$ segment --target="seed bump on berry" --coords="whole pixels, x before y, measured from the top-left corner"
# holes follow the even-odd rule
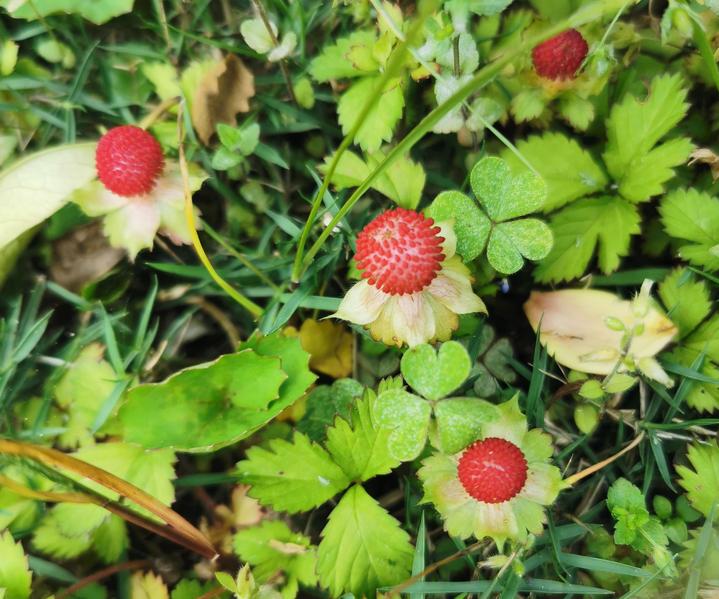
[[[504,439],[492,437],[477,441],[463,451],[458,464],[458,476],[462,485],[469,495],[481,502],[493,504],[505,502],[516,496],[522,489],[527,479],[528,466],[525,456],[517,446]]]
[[[136,126],[124,125],[110,130],[99,140],[96,151],[96,166],[98,178],[109,191],[121,196],[128,197],[144,195],[153,190],[164,167],[164,157],[160,144],[150,133]]]
[[[357,250],[355,258],[358,268],[363,271],[362,276],[372,285],[384,292],[393,295],[411,294],[422,290],[432,282],[441,268],[441,264],[443,259],[441,229],[434,225],[434,221],[417,212],[402,208],[396,208],[380,215],[368,224],[358,235],[356,245]]]
[[[562,80],[575,78],[577,72],[587,55],[588,51],[588,45],[581,33],[574,29],[570,29],[536,46],[532,52],[533,64],[538,74],[542,77],[553,80]]]

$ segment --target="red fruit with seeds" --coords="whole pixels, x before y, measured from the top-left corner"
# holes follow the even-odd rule
[[[155,186],[164,166],[164,157],[160,144],[150,133],[136,126],[126,125],[111,129],[100,139],[96,151],[96,166],[98,177],[106,188],[117,195],[126,197],[144,195],[150,192]]]
[[[525,456],[517,446],[504,439],[491,437],[486,439],[475,442],[462,453],[458,465],[458,476],[462,485],[469,495],[481,502],[493,504],[505,502],[516,496],[523,488],[527,478],[528,467]]]
[[[413,210],[398,208],[379,215],[359,233],[356,243],[357,252],[355,258],[359,269],[364,271],[362,275],[372,285],[386,293],[394,295],[403,295],[421,291],[431,283],[441,268],[441,263],[444,257],[441,244],[445,239],[439,235],[441,229],[434,225],[434,221]]]
[[[538,74],[542,77],[553,80],[573,79],[588,53],[588,45],[582,35],[575,29],[570,29],[536,46],[532,52],[533,64]]]

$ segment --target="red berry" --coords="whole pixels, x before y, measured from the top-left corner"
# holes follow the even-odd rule
[[[396,295],[409,294],[420,291],[430,284],[441,268],[441,263],[444,257],[441,244],[445,239],[439,235],[441,228],[434,226],[433,220],[417,212],[402,208],[397,208],[378,216],[359,233],[356,243],[357,252],[355,256],[358,268],[364,271],[362,275],[372,285],[389,294]]]
[[[538,74],[542,77],[553,80],[573,79],[577,71],[588,54],[588,47],[587,43],[580,33],[574,29],[570,29],[536,46],[532,52],[533,64]]]
[[[127,197],[147,194],[154,188],[164,166],[164,157],[160,144],[150,133],[136,126],[124,125],[109,130],[99,141],[96,151],[96,168],[99,179],[107,189],[118,195]]]
[[[508,501],[517,495],[522,489],[526,481],[528,468],[526,460],[521,450],[514,444],[504,439],[492,437],[474,443],[463,452],[458,462],[458,477],[465,490],[474,498],[479,501],[493,504]]]

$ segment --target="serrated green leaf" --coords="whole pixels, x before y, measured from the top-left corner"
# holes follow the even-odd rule
[[[338,418],[333,427],[328,429],[326,447],[335,461],[343,470],[349,479],[356,481],[364,481],[375,476],[388,473],[399,464],[400,460],[391,457],[388,447],[388,441],[392,431],[375,423],[373,414],[376,397],[373,392],[368,391],[363,398],[355,404],[349,419]]]
[[[375,404],[375,418],[381,427],[391,431],[387,441],[387,445],[390,456],[399,461],[409,461],[417,457],[425,446],[431,415],[431,407],[429,403],[420,398],[401,389],[390,389],[380,393]]]
[[[655,147],[658,142],[678,124],[686,114],[689,106],[686,102],[687,92],[680,74],[659,76],[653,79],[646,100],[642,101],[630,94],[626,95],[622,101],[614,106],[607,122],[608,143],[604,155],[605,162],[610,173],[619,186],[620,195],[633,202],[641,202],[664,191],[664,183],[673,176],[673,168],[686,160],[693,146],[687,138],[674,139]]]
[[[346,592],[352,593],[357,597],[374,597],[377,588],[397,584],[407,578],[411,569],[413,550],[409,537],[396,520],[357,484],[347,492],[331,514],[327,525],[323,531],[318,553],[318,571],[322,585],[328,588],[333,596],[339,596]]]
[[[380,76],[364,78],[352,85],[341,97],[338,104],[338,112],[339,122],[345,135],[350,132],[368,99],[375,94],[382,94],[369,113],[355,136],[354,143],[358,144],[364,150],[371,153],[377,151],[383,142],[387,142],[392,139],[394,128],[401,117],[404,105],[404,94],[400,80],[396,79],[388,83],[384,89],[380,90],[378,86],[382,79]]]
[[[401,366],[402,375],[410,386],[420,395],[430,400],[437,400],[447,396],[464,382],[469,374],[471,367],[471,361],[465,348],[459,343],[455,341],[449,341],[441,345],[437,352],[430,344],[422,344],[408,349],[402,357]]]
[[[714,503],[718,501],[717,492],[719,485],[719,446],[715,440],[705,444],[693,443],[688,448],[687,456],[692,468],[680,465],[676,469],[680,476],[679,483],[687,492],[687,496],[692,506],[707,517]]]
[[[668,317],[676,324],[679,329],[681,337],[685,337],[701,323],[711,312],[712,305],[708,289],[704,281],[698,281],[687,269],[675,269],[659,285],[658,291],[662,301],[667,310]]]
[[[540,117],[546,107],[546,102],[540,90],[532,89],[527,90],[522,90],[513,97],[511,103],[511,110],[517,122],[526,122]]]
[[[439,401],[434,408],[440,447],[441,451],[448,454],[456,454],[481,436],[482,426],[488,422],[499,418],[499,412],[493,404],[477,398],[453,398]]]
[[[266,520],[258,526],[243,529],[235,535],[233,545],[235,551],[242,561],[250,564],[257,582],[261,584],[284,572],[304,585],[313,586],[317,583],[317,576],[315,572],[317,558],[316,548],[312,546],[309,538],[301,534],[293,532],[284,522],[277,520]]]
[[[679,255],[684,259],[692,263],[714,271],[719,270],[719,199],[694,189],[678,189],[667,195],[662,201],[660,208],[660,212],[665,231],[671,236],[689,242],[679,248]]]
[[[491,228],[491,222],[479,207],[475,201],[458,191],[444,191],[439,194],[425,211],[426,216],[433,218],[436,222],[453,221],[453,229],[457,238],[457,253],[466,261],[471,261],[478,257],[485,248]]]
[[[470,180],[474,194],[489,216],[495,223],[505,221],[526,215],[541,209],[546,199],[547,191],[546,185],[543,179],[531,172],[513,173],[508,163],[501,158],[489,156],[479,161],[472,170]]]
[[[4,592],[4,599],[26,599],[30,597],[32,577],[28,565],[28,561],[21,544],[15,542],[10,532],[0,533],[0,592]]]
[[[550,212],[572,201],[602,190],[607,184],[607,177],[590,153],[582,148],[577,141],[558,133],[546,133],[540,136],[536,135],[517,143],[517,149],[539,173],[547,184],[547,196],[543,208],[543,212]],[[507,149],[501,154],[514,170],[521,172],[527,168],[515,154]]]
[[[269,442],[269,450],[256,445],[247,451],[247,459],[237,463],[238,473],[242,481],[251,485],[250,496],[277,510],[293,513],[310,509],[322,504],[348,486],[350,481],[342,470],[322,447],[310,441],[305,435],[296,432],[291,442],[281,439],[274,439]]]
[[[561,115],[565,119],[576,129],[580,131],[586,130],[594,119],[595,113],[594,105],[591,101],[576,94],[569,93],[562,96],[559,102],[558,108]]]
[[[350,418],[352,406],[362,395],[364,388],[361,384],[353,379],[339,379],[330,386],[323,385],[314,388],[308,397],[306,404],[306,411],[303,417],[297,424],[297,430],[305,434],[313,441],[323,441],[326,436],[327,428],[331,426],[337,417],[346,419]]]
[[[547,257],[543,260],[535,271],[535,279],[541,282],[558,282],[578,278],[585,273],[595,252],[598,252],[598,265],[600,270],[605,273],[613,272],[619,266],[620,258],[627,254],[632,235],[639,233],[640,216],[635,206],[619,197],[602,196],[578,200],[566,206],[552,217],[550,224],[554,237],[554,245]]]
[[[337,79],[367,75],[369,73],[352,62],[352,56],[357,54],[357,48],[373,46],[376,40],[376,34],[369,30],[359,30],[347,37],[338,39],[336,43],[325,47],[320,55],[314,58],[310,66],[310,74],[316,80],[322,82]]]
[[[203,585],[199,581],[186,579],[179,582],[173,590],[171,594],[171,599],[196,599],[206,593],[214,589],[212,582],[207,582]]]

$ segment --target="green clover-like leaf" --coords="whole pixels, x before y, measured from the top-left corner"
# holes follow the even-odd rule
[[[409,461],[417,457],[425,446],[431,414],[431,405],[419,397],[400,389],[392,389],[379,394],[375,404],[375,417],[379,425],[384,428],[392,429],[387,444],[390,455],[396,459],[403,461]]]
[[[453,229],[457,237],[457,253],[467,261],[473,260],[479,256],[484,249],[491,230],[491,222],[478,206],[476,202],[461,192],[455,191],[446,191],[439,194],[425,212],[427,216],[432,218],[437,222],[453,220]]]
[[[406,351],[401,362],[401,368],[402,374],[407,382],[417,393],[430,400],[437,400],[447,396],[465,381],[471,369],[471,362],[466,350],[461,344],[455,341],[450,341],[441,345],[437,353],[432,346],[426,344],[418,345]]]
[[[436,420],[439,447],[444,453],[451,454],[457,453],[479,438],[483,425],[490,421],[497,419],[500,411],[492,404],[479,398],[454,398],[437,402],[434,412]]]
[[[497,271],[506,274],[513,274],[521,269],[525,258],[533,260],[540,260],[547,256],[553,246],[553,236],[551,230],[543,221],[533,218],[529,218],[497,224],[494,228],[488,241],[487,256],[490,263]]]
[[[532,172],[514,173],[507,162],[497,157],[486,157],[475,165],[470,176],[470,180],[473,191],[478,200],[492,220],[497,223],[527,215],[542,208],[546,198],[546,184],[542,178]]]

